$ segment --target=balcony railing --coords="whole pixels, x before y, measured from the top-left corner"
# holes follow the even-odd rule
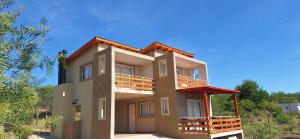
[[[225,132],[238,130],[242,129],[241,120],[239,117],[233,116],[216,116],[218,117],[214,117],[204,118],[206,117],[193,118],[183,117],[179,118],[179,125],[178,123],[179,129],[179,133],[209,133],[207,134],[214,133],[220,133]]]
[[[195,87],[208,85],[208,82],[205,80],[197,80],[191,77],[189,77],[178,75],[177,78],[177,83],[179,88],[191,88]]]
[[[139,76],[130,75],[117,73],[115,75],[115,86],[119,88],[126,88],[135,90],[144,91],[153,91],[154,87],[154,82],[152,78]]]

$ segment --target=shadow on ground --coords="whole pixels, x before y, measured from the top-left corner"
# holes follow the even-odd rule
[[[39,132],[34,132],[31,136],[30,135],[28,139],[58,139],[55,137],[51,136],[50,132],[46,132],[43,131]]]

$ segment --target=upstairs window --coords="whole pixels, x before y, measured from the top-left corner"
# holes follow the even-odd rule
[[[102,56],[101,54],[98,58],[98,74],[99,76],[103,74],[105,74],[106,64],[106,56],[104,53]]]
[[[154,104],[152,102],[148,102],[146,103],[141,103],[140,106],[140,115],[143,116],[153,116],[154,114]]]
[[[163,77],[167,76],[167,60],[165,59],[161,60],[159,62],[159,77]]]
[[[205,64],[201,64],[203,65],[200,65],[198,73],[198,78],[201,80],[207,80],[207,69]]]
[[[135,75],[134,74],[134,66],[132,66],[121,64],[116,64],[115,68],[115,72],[118,74]]]
[[[92,64],[88,64],[83,66],[82,65],[81,72],[81,80],[87,80],[92,78]]]
[[[176,71],[177,75],[181,76],[182,74],[183,76],[182,68],[178,68],[177,66]]]

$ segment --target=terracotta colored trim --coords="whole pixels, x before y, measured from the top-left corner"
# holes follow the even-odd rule
[[[237,96],[235,95],[233,95],[233,97],[235,109],[236,116],[240,116],[238,108]]]
[[[205,116],[206,117],[210,117],[210,115],[208,103],[208,96],[207,92],[203,92],[202,95],[204,104]]]
[[[204,93],[206,90],[209,95],[214,94],[234,94],[239,93],[241,92],[237,90],[233,90],[221,88],[210,86],[198,86],[200,87],[189,88],[181,89],[177,89],[178,92],[189,93]]]
[[[140,49],[134,48],[134,47],[123,44],[116,42],[106,39],[98,37],[96,37],[96,40],[104,44],[111,45],[115,47],[127,50],[134,52],[138,52],[139,50]]]
[[[183,51],[169,46],[158,42],[155,42],[153,43],[139,51],[141,54],[145,54],[154,50],[154,49],[158,49],[163,51],[166,52],[175,52],[192,58],[194,57],[194,54],[188,53]]]
[[[65,60],[67,61],[65,62],[69,63],[76,59],[78,57],[90,48],[97,46],[94,44],[99,43],[105,44],[107,45],[116,47],[122,49],[134,52],[138,52],[139,50],[136,48],[126,45],[109,40],[103,38],[97,37],[95,37],[89,41],[77,50]]]

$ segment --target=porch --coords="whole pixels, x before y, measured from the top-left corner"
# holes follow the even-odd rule
[[[176,91],[182,94],[193,94],[193,95],[197,94],[201,96],[203,101],[204,116],[202,115],[195,116],[191,117],[190,116],[184,117],[179,117],[178,122],[178,132],[182,134],[198,134],[196,133],[205,134],[211,134],[227,132],[235,131],[243,129],[242,128],[242,126],[240,117],[238,109],[238,106],[236,94],[240,92],[239,91],[220,88],[209,86],[202,86],[198,87],[182,89],[179,89]],[[235,109],[235,116],[212,116],[210,108],[211,108],[210,104],[209,104],[211,95],[217,95],[220,94],[228,94],[232,95],[233,100]]]

